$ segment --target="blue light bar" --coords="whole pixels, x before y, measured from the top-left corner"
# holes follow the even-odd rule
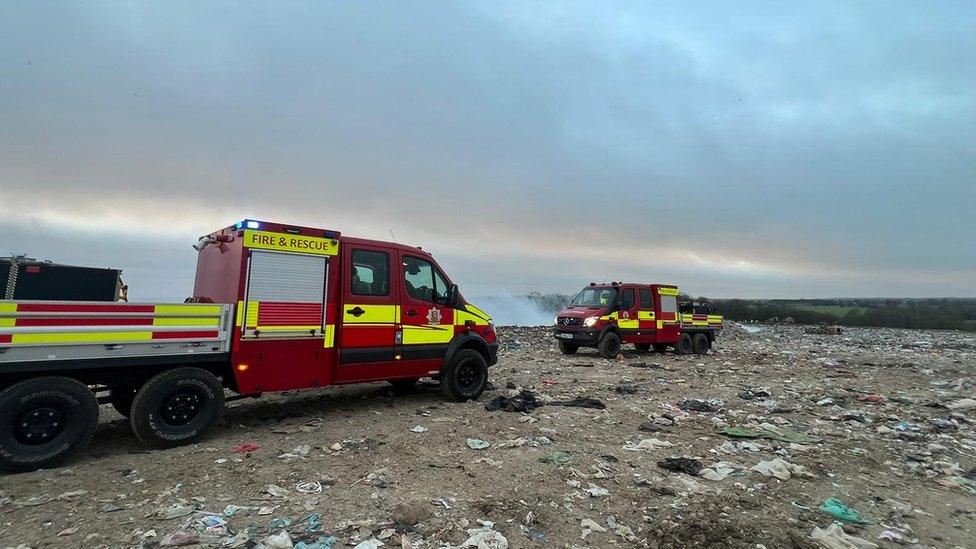
[[[245,226],[249,229],[257,229],[260,227],[260,223],[256,221],[247,221]]]

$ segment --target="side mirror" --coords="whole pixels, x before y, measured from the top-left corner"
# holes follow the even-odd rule
[[[446,298],[447,298],[447,304],[452,308],[456,308],[458,304],[459,300],[459,289],[457,284],[452,284],[448,291]]]

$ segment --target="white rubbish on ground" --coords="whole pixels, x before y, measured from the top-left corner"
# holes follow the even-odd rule
[[[477,529],[468,529],[469,538],[458,547],[463,548],[471,547],[479,549],[507,549],[509,546],[508,540],[501,533],[489,528],[481,528]]]
[[[585,540],[592,532],[597,532],[604,533],[608,530],[594,521],[590,519],[583,519],[581,522],[581,526],[582,530],[580,538]]]
[[[736,470],[728,462],[719,462],[709,467],[703,469],[699,472],[699,476],[708,480],[715,481],[720,481],[726,478]]]
[[[855,536],[848,535],[843,530],[840,524],[833,522],[825,530],[815,526],[809,537],[826,549],[873,549],[879,546],[874,543]]]
[[[255,546],[255,549],[293,549],[293,542],[288,532],[283,530],[277,534],[271,535],[265,538]]]
[[[761,461],[749,470],[758,472],[766,476],[771,476],[783,480],[789,480],[791,476],[804,477],[814,477],[802,466],[793,464],[779,458],[775,458],[767,461]]]

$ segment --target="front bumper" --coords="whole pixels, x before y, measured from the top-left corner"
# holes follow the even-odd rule
[[[582,328],[574,331],[558,329],[554,330],[553,337],[558,340],[582,346],[596,346],[599,339],[599,330],[588,328]]]

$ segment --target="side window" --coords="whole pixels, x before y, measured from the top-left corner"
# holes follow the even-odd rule
[[[383,252],[364,250],[353,250],[352,257],[351,293],[355,295],[378,296],[384,296],[389,295],[389,255]]]
[[[423,301],[434,302],[434,271],[430,263],[421,259],[408,256],[403,261],[405,286],[408,295],[415,299]]]
[[[674,296],[660,295],[661,305],[661,313],[673,313],[677,312],[677,298],[678,297]]]
[[[651,293],[649,289],[644,288],[639,290],[640,308],[649,310],[653,308]]]
[[[635,301],[633,288],[628,288],[624,290],[623,297],[623,308],[628,310],[633,308]]]

